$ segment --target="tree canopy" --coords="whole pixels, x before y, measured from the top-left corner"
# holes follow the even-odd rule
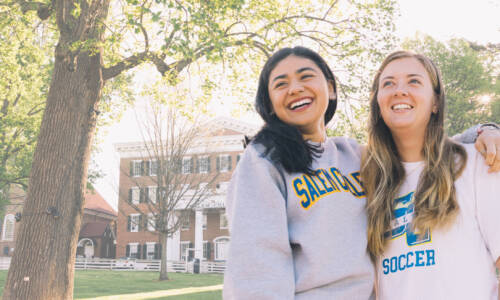
[[[23,15],[15,9],[8,11],[0,11],[0,66],[0,96],[0,137],[0,190],[6,188],[11,184],[18,184],[26,188],[33,154],[40,125],[49,83],[52,66],[50,58],[50,52],[46,41],[51,38],[45,35],[45,26],[34,26],[35,17],[27,15]]]
[[[499,79],[500,67],[495,61],[495,57],[498,53],[487,47],[473,44],[463,39],[453,39],[447,42],[440,42],[427,35],[403,42],[403,47],[425,55],[432,59],[441,71],[446,93],[447,115],[446,125],[449,134],[454,135],[478,123],[490,121],[500,122],[500,117],[498,110],[500,99]]]

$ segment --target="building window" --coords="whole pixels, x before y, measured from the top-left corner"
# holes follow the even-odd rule
[[[209,173],[210,171],[210,157],[208,156],[203,156],[198,158],[198,167],[199,173]]]
[[[135,204],[135,205],[139,204],[140,200],[141,193],[140,193],[141,191],[139,187],[132,187],[129,191],[129,203]]]
[[[182,172],[183,174],[187,174],[192,173],[193,165],[193,161],[191,157],[187,158],[183,158],[182,163]]]
[[[7,256],[8,254],[9,256],[9,247],[7,246],[6,245],[3,249],[3,254]]]
[[[149,169],[149,175],[152,176],[157,176],[158,172],[158,161],[156,160],[151,160],[149,163],[150,168]]]
[[[203,212],[203,220],[202,218],[203,222],[202,224],[203,230],[205,230],[207,229],[207,213],[205,212]]]
[[[210,242],[208,241],[203,241],[203,259],[205,260],[209,260],[210,258]]]
[[[190,215],[189,211],[183,211],[181,214],[181,230],[189,230],[190,226]]]
[[[237,154],[236,161],[237,164],[239,162],[241,158],[241,154]]]
[[[138,232],[139,230],[140,219],[140,214],[132,214],[129,216],[128,225],[129,232]]]
[[[225,210],[221,210],[220,213],[220,229],[227,229],[228,227],[227,216],[226,218]]]
[[[226,172],[230,171],[232,167],[231,160],[231,156],[227,154],[223,154],[225,155],[219,155],[217,158],[217,170],[220,172]]]
[[[155,186],[151,186],[149,187],[148,188],[148,199],[150,203],[156,204],[157,187]]]
[[[155,247],[156,243],[152,242],[147,242],[146,245],[146,259],[148,259],[150,260],[155,258]]]
[[[215,238],[214,244],[215,242],[215,260],[226,260],[227,251],[229,246],[229,242],[230,242],[228,237],[220,237],[216,239]]]
[[[5,240],[11,241],[14,239],[15,219],[14,215],[10,214],[9,214],[5,216],[3,227],[2,239]]]
[[[185,261],[189,259],[189,250],[187,249],[191,248],[190,245],[191,243],[188,241],[184,241],[180,242],[180,249],[181,261]]]
[[[131,161],[131,166],[130,175],[133,177],[137,177],[142,175],[142,173],[143,165],[141,160],[135,160]]]
[[[129,252],[127,256],[127,257],[136,258],[140,258],[138,257],[139,247],[138,243],[130,243],[128,244]]]
[[[150,231],[155,231],[156,227],[156,221],[155,217],[153,213],[149,213],[148,215],[147,222],[147,230]]]

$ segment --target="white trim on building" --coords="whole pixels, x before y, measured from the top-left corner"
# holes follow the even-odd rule
[[[15,216],[12,214],[7,214],[4,219],[2,234],[2,240],[9,241],[13,241],[14,239],[15,225]]]
[[[214,260],[226,260],[227,255],[227,251],[229,247],[230,241],[230,237],[228,236],[221,236],[214,239]]]

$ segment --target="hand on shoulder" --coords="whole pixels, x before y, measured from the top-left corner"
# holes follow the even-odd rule
[[[500,129],[496,128],[492,126],[487,126],[480,129],[478,137],[475,144],[475,148],[482,154],[485,159],[486,164],[490,167],[488,172],[500,172]]]

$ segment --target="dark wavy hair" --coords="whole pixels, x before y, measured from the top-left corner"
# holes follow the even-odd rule
[[[304,140],[298,128],[287,124],[280,120],[273,111],[268,88],[270,74],[279,62],[292,55],[299,57],[306,58],[314,62],[322,72],[328,82],[332,83],[335,93],[335,98],[329,100],[328,106],[324,117],[325,125],[331,120],[335,112],[337,104],[337,90],[335,78],[331,70],[324,59],[317,53],[310,49],[298,46],[293,48],[283,48],[279,50],[270,57],[265,64],[260,74],[259,81],[255,103],[256,110],[266,123],[251,141],[261,144],[265,147],[264,155],[269,155],[272,162],[283,167],[288,173],[297,172],[312,174],[314,172],[311,168],[311,164],[314,158],[319,156],[323,150],[320,146],[316,146]]]

